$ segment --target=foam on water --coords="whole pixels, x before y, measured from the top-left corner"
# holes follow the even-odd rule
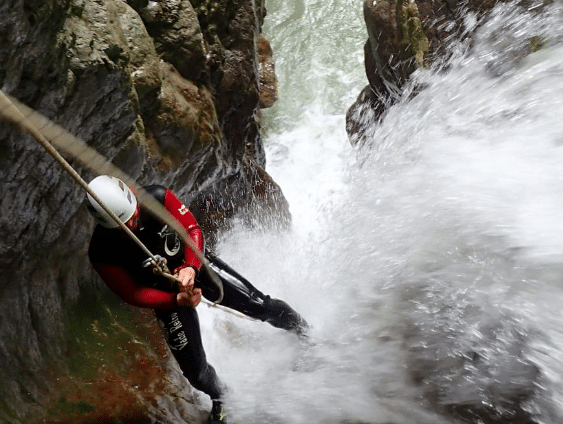
[[[535,384],[529,367],[519,367],[523,363],[537,365],[543,387],[527,407],[547,422],[558,422],[563,410],[563,382],[560,371],[563,355],[563,319],[559,313],[563,290],[563,41],[563,13],[557,2],[538,19],[520,10],[502,9],[481,28],[474,49],[454,56],[447,70],[427,70],[415,76],[426,88],[415,98],[392,107],[381,125],[372,127],[373,143],[358,153],[347,144],[343,114],[366,82],[359,58],[366,36],[357,1],[271,1],[267,23],[275,53],[282,101],[266,114],[268,170],[286,193],[294,220],[292,231],[284,234],[258,233],[238,228],[221,241],[220,255],[267,294],[287,300],[311,322],[314,346],[304,347],[294,337],[272,327],[204,307],[200,308],[204,339],[209,359],[230,388],[229,407],[234,422],[325,423],[348,422],[439,423],[452,421],[434,413],[424,391],[436,385],[442,392],[441,405],[493,401],[522,389],[520,385]],[[526,56],[529,37],[542,35],[546,48]],[[450,363],[469,354],[482,358],[479,366],[462,361],[455,377]],[[415,375],[426,383],[417,385]],[[346,23],[346,31],[335,30]]]

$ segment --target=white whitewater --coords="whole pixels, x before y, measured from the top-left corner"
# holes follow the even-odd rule
[[[270,0],[265,31],[273,46],[280,85],[280,101],[265,113],[267,168],[285,192],[295,222],[289,234],[257,233],[238,228],[222,240],[219,254],[264,292],[288,301],[311,322],[313,347],[303,347],[294,337],[272,327],[201,307],[203,337],[210,361],[230,387],[229,412],[233,423],[453,423],[452,419],[435,413],[426,396],[431,387],[440,387],[442,405],[478,402],[493,403],[506,394],[535,384],[529,372],[533,363],[540,371],[536,396],[524,407],[547,423],[561,422],[563,402],[563,168],[563,10],[558,2],[539,18],[505,9],[479,29],[476,45],[468,54],[460,50],[446,72],[425,71],[416,77],[427,86],[414,100],[393,106],[380,126],[372,126],[373,146],[361,152],[352,149],[346,138],[344,114],[367,81],[363,69],[363,44],[367,38],[360,2],[349,0]],[[530,37],[541,35],[546,47],[537,53],[522,57]]]

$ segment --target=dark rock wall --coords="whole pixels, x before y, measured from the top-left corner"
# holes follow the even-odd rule
[[[402,95],[402,91],[410,76],[417,68],[429,66],[447,55],[449,44],[454,41],[471,37],[464,25],[464,19],[468,13],[473,13],[478,20],[484,18],[501,0],[476,0],[464,1],[442,0],[363,0],[364,15],[368,36],[365,46],[365,72],[369,84],[362,91],[347,113],[347,130],[350,141],[353,145],[366,143],[366,123],[378,121],[388,107],[398,100]],[[532,2],[527,0],[513,0],[524,8],[529,7]],[[551,0],[539,0],[538,5],[551,3]],[[504,0],[505,4],[511,0]]]
[[[281,191],[266,173],[259,123],[261,91],[277,89],[271,85],[264,86],[260,63],[269,59],[259,54],[257,46],[265,13],[263,1],[245,0],[169,0],[154,2],[139,0],[4,0],[0,5],[0,84],[2,90],[43,114],[89,144],[142,183],[157,182],[170,185],[199,212],[220,218],[222,222],[244,210],[250,221],[258,213],[272,212],[273,219],[261,221],[273,225],[289,222],[288,208]],[[41,416],[53,398],[53,374],[67,366],[69,351],[68,333],[69,309],[86,293],[105,290],[87,262],[85,254],[93,223],[81,204],[85,194],[31,137],[0,121],[0,382],[0,422],[22,422],[24,416]],[[94,174],[78,167],[78,171],[88,180]],[[207,222],[206,231],[218,231],[217,225]]]

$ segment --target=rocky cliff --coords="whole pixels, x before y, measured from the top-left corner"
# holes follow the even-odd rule
[[[260,30],[266,13],[264,1],[246,0],[7,0],[0,3],[0,82],[3,91],[35,109],[90,145],[141,183],[157,182],[171,186],[198,213],[210,241],[231,216],[244,213],[248,222],[271,225],[286,225],[290,218],[283,194],[264,170],[265,160],[260,133],[260,108],[270,106],[278,95],[270,47]],[[0,337],[0,423],[61,422],[172,422],[175,416],[200,420],[202,415],[189,391],[166,370],[170,363],[158,360],[146,341],[161,346],[150,319],[142,318],[137,326],[130,326],[129,312],[102,288],[84,256],[93,224],[81,203],[85,194],[29,136],[0,121]],[[76,167],[86,180],[94,176],[90,171]],[[194,409],[186,410],[185,404],[194,404]]]
[[[365,69],[368,84],[348,111],[346,124],[350,142],[354,145],[361,145],[366,142],[366,127],[380,119],[388,108],[400,99],[411,74],[419,68],[427,68],[447,58],[451,51],[449,47],[453,42],[464,41],[471,42],[471,37],[477,26],[468,27],[466,19],[471,15],[474,22],[481,23],[498,3],[512,3],[526,9],[539,11],[553,0],[475,0],[467,1],[443,0],[364,0],[363,7],[368,37],[364,47]],[[519,52],[524,55],[530,52]]]

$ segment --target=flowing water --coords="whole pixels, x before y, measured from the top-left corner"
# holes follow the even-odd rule
[[[478,30],[473,49],[457,46],[447,70],[430,69],[414,76],[425,88],[414,99],[394,105],[380,125],[370,125],[371,144],[358,151],[347,142],[344,114],[366,82],[363,67],[363,44],[367,38],[359,0],[271,0],[264,32],[272,43],[280,85],[280,101],[264,114],[268,170],[285,191],[293,216],[293,229],[285,234],[259,233],[236,229],[221,241],[220,255],[267,294],[287,300],[310,321],[313,346],[305,346],[285,332],[215,310],[200,307],[204,340],[209,358],[230,388],[229,409],[233,423],[455,423],[446,413],[468,404],[510,421],[515,399],[523,399],[518,407],[542,423],[561,423],[563,415],[563,134],[563,6],[557,1],[538,17],[525,11],[502,8]],[[528,56],[530,37],[542,36],[544,48]],[[469,29],[475,22],[468,16]]]

